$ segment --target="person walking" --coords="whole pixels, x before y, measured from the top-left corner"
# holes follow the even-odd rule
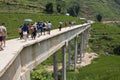
[[[37,27],[38,36],[39,38],[42,34],[42,29],[43,25],[42,27],[42,22],[38,22]]]
[[[45,34],[47,25],[45,21],[44,20],[42,27],[43,25],[43,31],[45,36]]]
[[[49,36],[50,34],[50,33],[52,25],[50,21],[47,23],[48,31]]]
[[[23,37],[26,42],[28,37],[29,31],[28,27],[29,25],[25,23],[23,27],[22,26],[23,36]]]
[[[2,47],[3,35],[3,28],[4,27],[0,26],[0,51],[4,50],[3,49]]]
[[[3,45],[5,48],[6,44],[7,31],[5,24],[6,23],[2,23],[2,27],[3,31],[2,29],[3,33],[2,35],[3,35],[2,39],[3,37]]]
[[[19,35],[21,40],[22,38],[23,40],[23,34],[22,27],[21,25],[18,29]]]
[[[59,28],[58,26],[59,30],[60,32],[63,24],[63,23],[64,22],[59,22]]]

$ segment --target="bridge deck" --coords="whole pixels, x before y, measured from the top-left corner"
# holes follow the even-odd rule
[[[34,39],[36,40],[29,39],[25,42],[24,40],[19,40],[18,38],[9,40],[6,41],[6,46],[7,44],[6,48],[5,46],[3,51],[0,51],[0,76],[2,76],[2,75],[12,63],[16,57],[21,51],[23,48],[30,45],[41,41],[45,39],[47,39],[51,37],[62,33],[75,28],[86,25],[87,24],[82,24],[84,25],[77,25],[73,27],[66,27],[61,29],[63,30],[59,31],[58,29],[51,30],[51,34],[49,36],[48,34],[40,36],[41,37]]]

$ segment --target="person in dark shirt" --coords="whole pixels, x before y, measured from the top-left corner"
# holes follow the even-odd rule
[[[23,27],[22,26],[23,36],[24,40],[26,41],[28,37],[29,32],[29,28],[28,30],[29,25],[25,23]]]

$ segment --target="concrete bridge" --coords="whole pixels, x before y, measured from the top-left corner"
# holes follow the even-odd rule
[[[88,36],[91,24],[92,23],[85,23],[81,25],[77,25],[70,27],[62,28],[62,29],[60,32],[58,29],[52,30],[50,35],[40,36],[42,37],[35,39],[37,40],[29,40],[26,42],[25,42],[22,40],[15,39],[9,40],[7,41],[7,45],[3,51],[0,51],[0,80],[30,80],[30,71],[36,67],[39,64],[44,61],[49,57],[52,55],[53,55],[54,67],[54,80],[58,80],[57,59],[57,54],[56,52],[60,49],[62,49],[62,80],[66,80],[66,53],[68,53],[68,63],[70,67],[71,63],[71,61],[70,63],[71,57],[70,58],[71,53],[70,48],[71,40],[74,39],[74,70],[76,70],[76,66],[77,60],[79,57],[81,60],[81,55],[86,51],[86,47],[88,40]]]

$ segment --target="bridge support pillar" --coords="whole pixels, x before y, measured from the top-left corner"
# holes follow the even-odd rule
[[[68,44],[68,68],[70,71],[71,61],[71,41],[69,41]]]
[[[62,48],[62,80],[66,80],[66,46],[65,44]]]
[[[80,49],[80,63],[82,61],[82,57],[84,57],[84,53],[87,51],[87,47],[89,36],[89,28],[87,29],[83,32],[82,32],[80,36],[81,36]]]
[[[54,68],[54,80],[58,80],[58,71],[57,58],[57,53],[54,53],[53,56]]]
[[[89,34],[90,30],[90,29],[89,27],[86,31],[86,45],[88,45],[89,37],[90,32]],[[90,25],[89,24],[89,26],[90,26]]]
[[[89,28],[85,30],[84,33],[84,48],[83,46],[84,50],[83,48],[83,53],[86,53],[87,49],[88,42],[89,38]],[[83,56],[84,56],[84,55],[83,54]]]
[[[84,32],[82,32],[80,36],[80,62],[82,62],[83,49],[84,41]]]
[[[77,58],[78,46],[77,35],[74,39],[74,44],[75,48],[74,53],[74,71],[76,71],[76,68]]]

